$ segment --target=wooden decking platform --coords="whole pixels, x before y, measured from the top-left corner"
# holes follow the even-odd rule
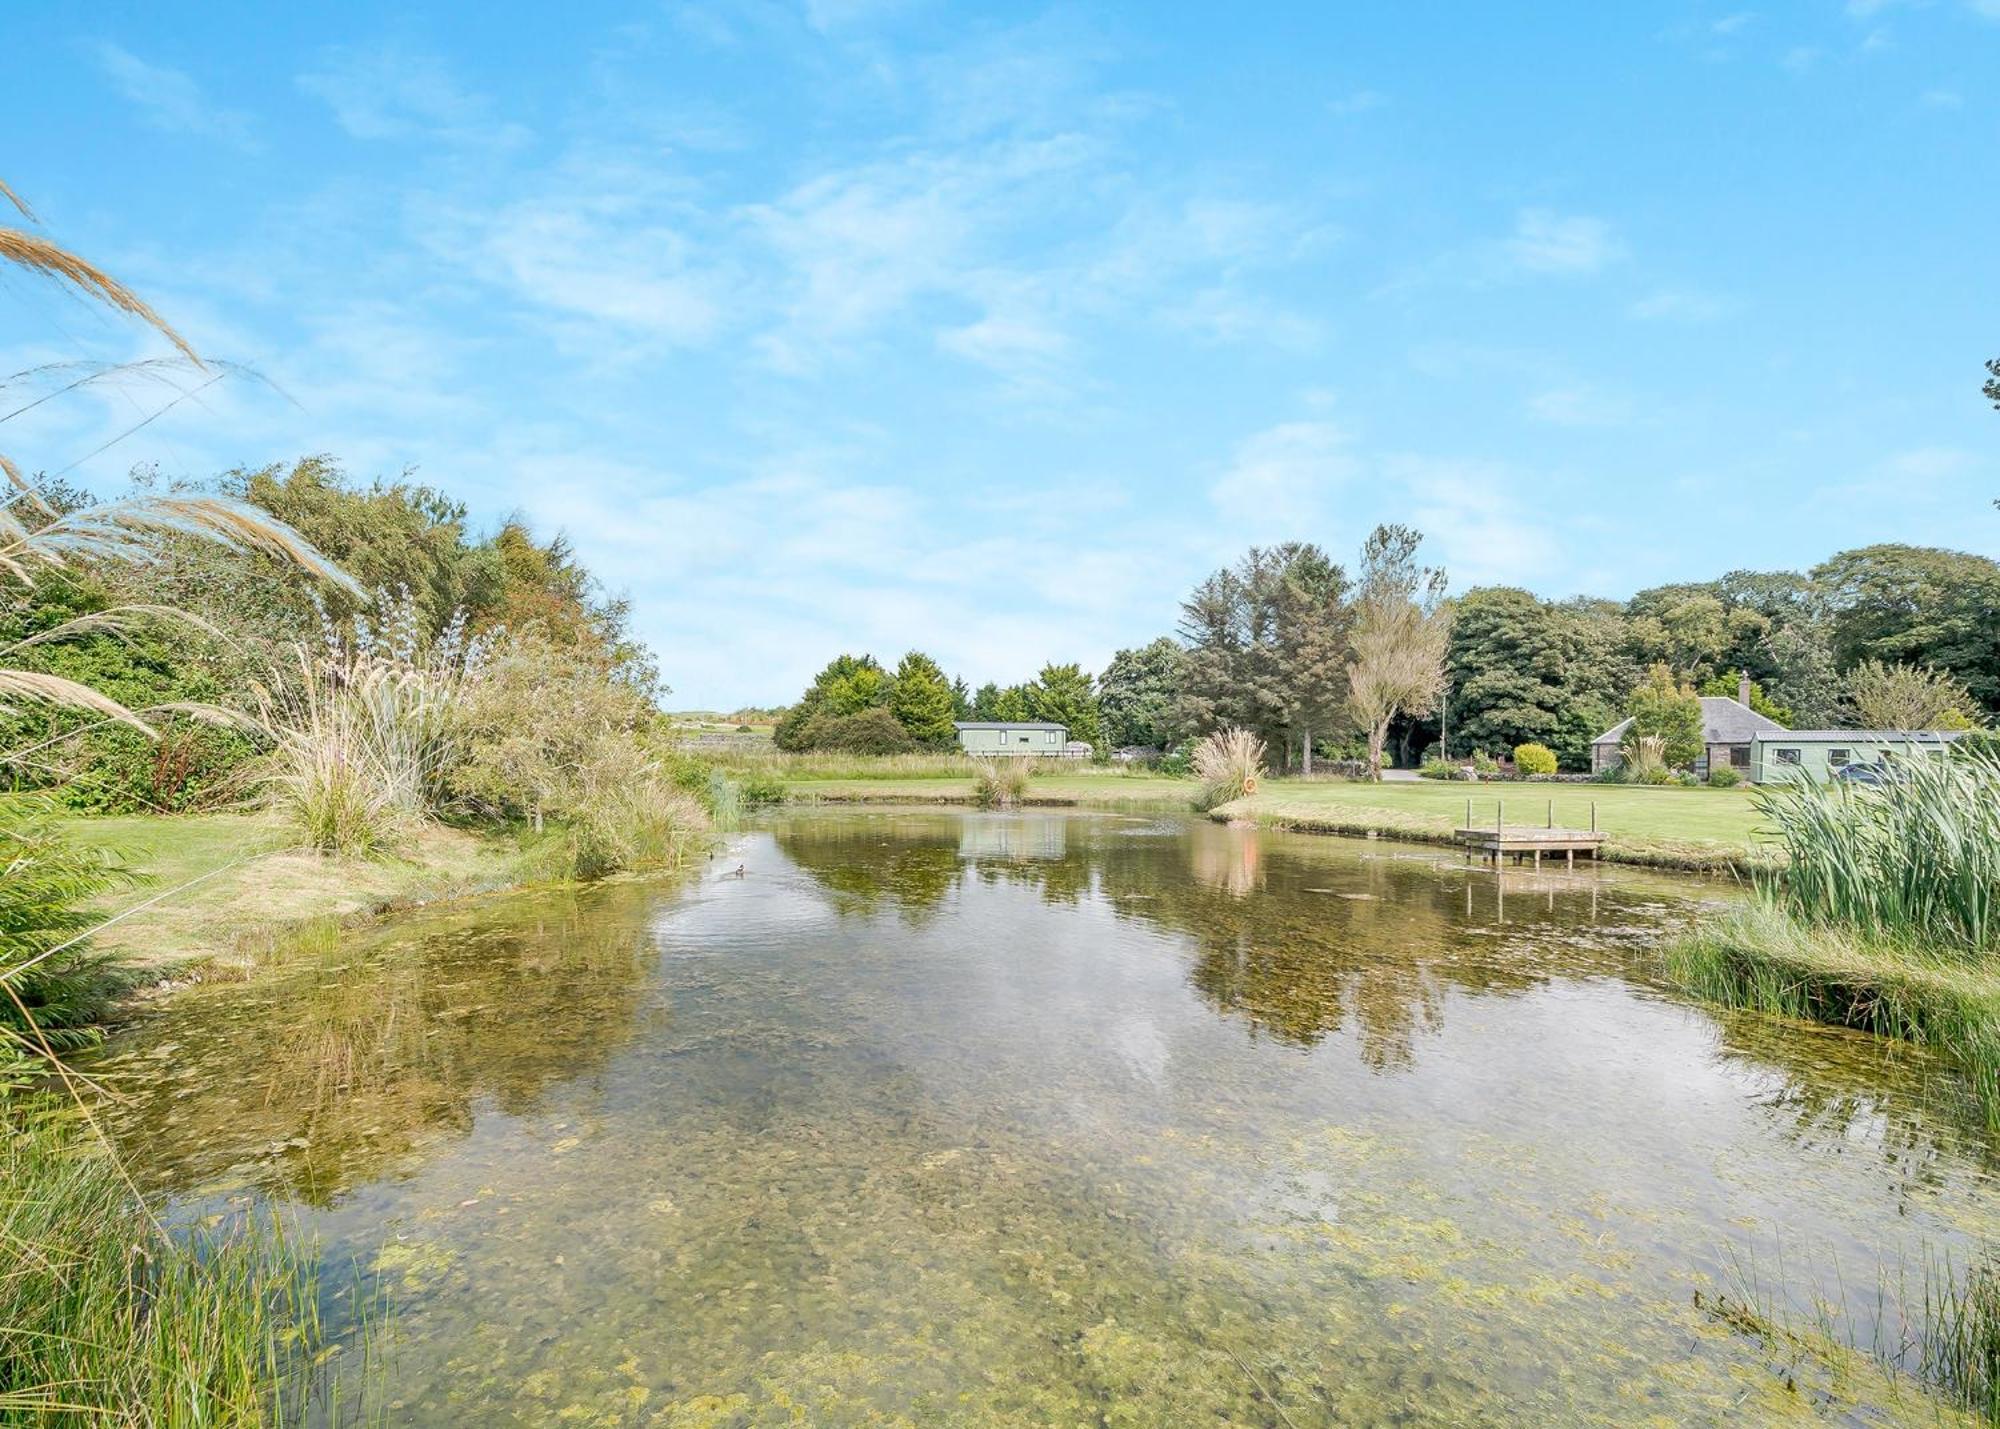
[[[1566,866],[1573,867],[1577,854],[1582,853],[1595,860],[1606,836],[1600,831],[1521,825],[1500,825],[1481,827],[1463,827],[1455,830],[1455,837],[1466,848],[1468,859],[1474,851],[1487,854],[1497,867],[1504,856],[1513,855],[1517,863],[1530,860],[1538,870],[1544,855],[1563,857]]]

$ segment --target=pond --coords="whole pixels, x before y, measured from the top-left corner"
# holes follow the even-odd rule
[[[1130,1424],[1937,1422],[1917,1390],[1820,1341],[1910,1356],[1902,1310],[1946,1256],[1961,1266],[2000,1220],[1992,1138],[1951,1071],[1863,1036],[1706,1009],[1657,983],[1647,948],[1729,886],[1611,869],[1499,874],[1442,850],[1258,832],[1188,818],[804,810],[773,817],[684,880],[491,900],[409,918],[247,983],[190,989],[143,1016],[94,1067],[124,1093],[108,1117],[140,1180],[189,1222],[275,1206],[318,1238],[336,1313],[365,1295],[389,1307],[386,1419],[409,1425]]]

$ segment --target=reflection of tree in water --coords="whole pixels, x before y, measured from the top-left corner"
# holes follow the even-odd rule
[[[1803,1147],[1879,1156],[1902,1195],[1935,1190],[1970,1160],[1990,1174],[2000,1170],[2000,1133],[1987,1124],[1985,1109],[1965,1075],[1944,1059],[1883,1037],[1743,1012],[1717,1012],[1722,1056],[1768,1083],[1761,1101],[1772,1110],[1779,1133]]]
[[[281,977],[184,993],[151,1017],[95,1068],[129,1099],[108,1118],[145,1176],[181,1191],[239,1178],[264,1189],[324,1204],[348,1186],[380,1174],[410,1148],[436,1136],[468,1132],[476,1099],[489,1098],[510,1114],[534,1111],[550,1089],[598,1066],[631,1037],[653,945],[634,902],[652,896],[628,887],[587,898],[553,897],[482,910],[341,949]]]
[[[1011,885],[1032,888],[1050,903],[1074,904],[1091,886],[1092,860],[1069,851],[1069,819],[1056,814],[972,815],[922,813],[835,819],[802,818],[781,827],[774,835],[779,848],[832,895],[837,912],[872,914],[892,907],[915,921],[930,915],[970,877],[985,886]]]

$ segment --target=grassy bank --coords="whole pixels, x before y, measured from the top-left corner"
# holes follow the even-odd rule
[[[1797,784],[1760,792],[1754,808],[1785,852],[1783,869],[1760,879],[1759,896],[1750,906],[1714,916],[1665,949],[1665,970],[1683,988],[1720,1003],[1858,1028],[1936,1050],[1966,1070],[1991,1122],[2000,1126],[2000,868],[2000,764],[1983,755],[1910,761],[1895,781],[1875,789]]]
[[[0,1423],[19,1426],[138,1425],[166,1429],[302,1424],[316,1411],[339,1421],[339,1389],[325,1372],[313,1258],[275,1227],[238,1226],[225,1233],[167,1233],[157,1225],[116,1166],[71,1111],[17,1099],[0,1106]]]
[[[1755,840],[1758,818],[1751,799],[1742,791],[1593,785],[1467,784],[1432,781],[1369,783],[1278,780],[1267,783],[1256,795],[1219,806],[1214,815],[1293,831],[1445,842],[1464,824],[1467,798],[1472,798],[1475,823],[1491,823],[1501,802],[1509,824],[1543,824],[1552,799],[1558,826],[1588,828],[1595,803],[1599,828],[1608,835],[1603,854],[1607,861],[1695,871],[1746,871],[1768,865],[1773,853]]]
[[[1967,1069],[1990,1115],[2000,1122],[2000,974],[1956,957],[1921,950],[1876,936],[1805,924],[1767,898],[1717,914],[1665,948],[1667,974],[1683,988],[1721,1004],[1859,1029],[1934,1049]]]
[[[98,902],[103,915],[116,919],[91,939],[94,948],[141,975],[235,975],[302,930],[322,930],[369,919],[401,908],[571,877],[570,851],[559,839],[506,828],[461,829],[435,824],[421,827],[393,854],[365,857],[327,855],[299,848],[283,823],[254,813],[179,816],[78,817],[64,822],[75,842],[111,850],[146,881]]]

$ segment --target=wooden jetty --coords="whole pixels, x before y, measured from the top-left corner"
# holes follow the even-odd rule
[[[1554,822],[1554,800],[1548,802],[1546,825],[1506,824],[1504,817],[1504,801],[1496,801],[1496,817],[1490,825],[1474,826],[1472,801],[1468,798],[1465,825],[1455,831],[1456,839],[1465,847],[1468,861],[1475,851],[1488,855],[1497,870],[1503,857],[1510,855],[1519,863],[1531,860],[1538,872],[1544,855],[1561,855],[1567,867],[1573,869],[1576,857],[1580,852],[1596,860],[1606,837],[1598,828],[1595,801],[1591,805],[1591,827],[1587,830],[1560,828]]]

